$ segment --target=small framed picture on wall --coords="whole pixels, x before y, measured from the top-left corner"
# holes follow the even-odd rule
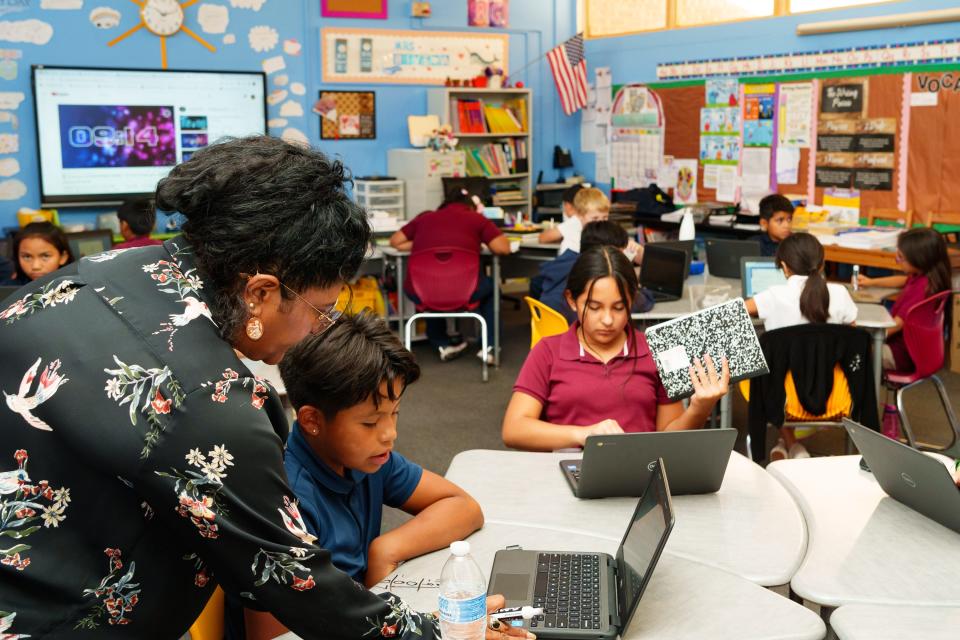
[[[321,140],[360,139],[376,139],[376,118],[375,91],[351,91],[321,90],[313,111],[319,115],[321,123]]]
[[[373,19],[388,19],[388,0],[321,0],[321,17]]]

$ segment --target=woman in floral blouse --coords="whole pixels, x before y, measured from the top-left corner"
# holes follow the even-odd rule
[[[88,257],[31,284],[0,305],[0,384],[6,407],[0,406],[0,638],[178,638],[197,617],[217,583],[251,607],[269,611],[303,638],[439,637],[435,617],[414,612],[392,595],[375,596],[332,566],[328,552],[313,545],[286,481],[281,457],[288,427],[278,396],[267,382],[247,372],[234,351],[272,364],[309,332],[320,333],[335,321],[334,304],[343,282],[359,269],[370,234],[365,214],[347,198],[343,167],[319,153],[266,137],[229,141],[200,151],[158,183],[158,207],[184,214],[183,236],[159,246],[115,251]]]

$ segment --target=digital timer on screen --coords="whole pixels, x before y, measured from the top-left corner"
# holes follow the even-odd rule
[[[59,105],[62,165],[66,169],[74,168],[172,166],[176,164],[176,131],[173,106],[72,105]]]

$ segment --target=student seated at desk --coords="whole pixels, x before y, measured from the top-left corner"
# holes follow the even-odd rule
[[[668,399],[644,336],[630,323],[630,309],[638,289],[637,276],[629,260],[616,248],[605,246],[581,254],[570,273],[565,297],[576,310],[578,319],[566,333],[542,339],[531,351],[520,372],[503,421],[502,436],[506,445],[518,449],[545,451],[582,446],[589,435],[644,431],[690,429],[702,426],[718,400],[728,391],[729,371],[725,358],[719,372],[709,356],[703,364],[697,359],[689,371],[695,390],[686,410],[681,401],[673,402]]]
[[[285,457],[286,473],[300,504],[286,504],[288,527],[316,537],[316,544],[330,552],[332,564],[369,588],[394,571],[400,562],[447,546],[452,541],[463,539],[483,525],[483,515],[476,501],[454,484],[394,453],[400,402],[406,387],[417,380],[421,371],[412,356],[381,319],[364,311],[355,316],[343,315],[326,334],[311,336],[287,352],[279,367],[297,417],[287,442]],[[272,638],[284,631],[269,614],[247,611],[247,638]],[[383,504],[404,510],[415,517],[389,533],[380,534]]]
[[[120,233],[125,241],[115,245],[114,249],[131,248],[144,246],[161,245],[162,241],[148,237],[156,224],[156,209],[151,199],[143,198],[144,199],[127,200],[118,208],[117,215],[120,222]]]
[[[593,221],[609,219],[610,202],[603,192],[596,188],[588,187],[577,190],[573,200],[573,215],[567,218],[558,227],[541,232],[539,239],[542,243],[560,242],[559,254],[569,249],[580,253],[581,232],[584,226]]]
[[[539,268],[542,279],[542,293],[539,300],[565,316],[570,323],[577,319],[576,310],[568,304],[565,295],[569,273],[580,254],[572,250],[566,250],[553,260],[545,263]],[[637,252],[630,256],[630,243],[628,234],[621,226],[613,222],[607,220],[588,223],[583,229],[581,247],[583,253],[605,245],[615,247],[636,260]],[[654,305],[653,298],[646,289],[640,289],[634,299],[631,312],[641,313],[649,311]],[[642,257],[642,245],[635,245],[640,248],[638,254]]]
[[[34,222],[26,225],[15,235],[13,243],[13,254],[15,262],[15,271],[8,279],[0,284],[18,286],[27,284],[41,277],[51,273],[74,260],[65,234],[60,228],[49,222]]]
[[[563,237],[564,224],[575,215],[576,211],[574,204],[574,200],[577,193],[586,187],[581,184],[574,184],[563,191],[562,196],[562,217],[561,224],[555,227],[543,230],[538,236],[539,243],[552,243],[561,241]]]
[[[478,201],[465,189],[453,188],[439,210],[422,213],[409,222],[391,236],[390,245],[398,250],[415,252],[436,247],[459,247],[479,254],[483,243],[487,245],[492,253],[499,255],[509,255],[511,251],[509,241],[493,223],[477,211]],[[453,344],[446,331],[446,319],[426,319],[428,340],[438,350],[441,361],[448,361],[460,355],[468,347],[465,341]],[[493,282],[481,271],[475,291],[470,298],[471,302],[480,302],[477,312],[484,318],[490,331],[494,326]],[[408,297],[416,303],[420,302],[409,285],[409,274],[403,286]],[[493,346],[488,346],[486,354],[478,352],[477,356],[493,364]]]
[[[775,256],[778,244],[791,235],[794,207],[790,200],[779,194],[771,194],[761,199],[759,203],[759,223],[763,233],[753,238],[758,240],[761,246],[761,255],[765,257]]]
[[[915,369],[903,338],[904,317],[909,309],[926,298],[951,288],[951,267],[945,241],[940,233],[931,228],[915,228],[900,234],[897,241],[897,260],[905,274],[876,278],[859,276],[859,285],[866,287],[870,286],[901,288],[902,290],[890,311],[896,325],[887,330],[887,340],[883,350],[883,369],[911,372]]]
[[[807,323],[855,324],[858,310],[847,289],[840,284],[826,282],[823,272],[824,266],[824,248],[814,235],[798,232],[787,237],[778,245],[776,252],[776,264],[787,278],[787,283],[772,286],[745,301],[747,311],[762,320],[766,331]],[[780,429],[781,437],[770,453],[770,461],[788,458],[805,458],[810,457],[804,446],[797,441],[793,428],[786,427]]]

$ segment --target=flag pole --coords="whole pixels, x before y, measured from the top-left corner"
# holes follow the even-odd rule
[[[547,54],[551,51],[557,47],[553,47],[546,53],[540,55],[532,61],[528,63],[515,72],[510,73],[505,76],[505,80],[509,81],[508,80],[514,76],[519,74],[525,71],[534,65],[546,58]],[[580,34],[576,34],[565,40],[563,44]]]

